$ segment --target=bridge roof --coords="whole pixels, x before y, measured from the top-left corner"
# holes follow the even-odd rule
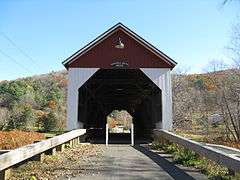
[[[67,69],[70,67],[84,67],[107,68],[111,68],[115,65],[123,65],[133,69],[140,68],[174,68],[177,63],[172,59],[162,52],[131,30],[125,26],[120,22],[102,34],[68,58],[64,62],[63,60],[63,64]],[[116,48],[116,45],[120,43],[120,40],[124,44],[124,48]]]

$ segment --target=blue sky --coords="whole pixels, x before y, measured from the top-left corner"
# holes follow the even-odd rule
[[[222,0],[159,0],[153,1],[147,0],[143,1],[139,0],[123,0],[119,1],[97,0],[80,1],[74,0],[63,1],[45,0],[0,0],[0,80],[12,79],[50,72],[63,69],[61,62],[80,48],[113,25],[119,22],[124,24],[165,53],[178,62],[178,67],[189,67],[191,72],[201,72],[204,66],[210,61],[214,59],[221,59],[230,64],[230,55],[225,47],[229,45],[233,25],[237,23],[240,5],[235,2],[230,3],[223,7],[221,4]],[[15,44],[25,52],[32,60],[23,55],[13,44],[7,40],[5,34]]]

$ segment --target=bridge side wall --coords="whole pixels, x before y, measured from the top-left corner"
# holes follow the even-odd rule
[[[69,68],[68,73],[68,86],[67,105],[67,130],[71,130],[81,128],[83,128],[83,124],[82,123],[78,121],[78,90],[95,72],[99,69],[97,68]]]
[[[157,123],[156,124],[156,128],[158,129],[171,130],[172,128],[172,95],[171,76],[171,70],[168,68],[141,68],[142,71],[162,90],[162,121],[160,121]]]

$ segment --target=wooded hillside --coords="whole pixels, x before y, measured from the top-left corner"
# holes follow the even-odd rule
[[[67,71],[61,71],[48,74],[10,81],[4,81],[0,82],[0,129],[5,130],[11,129],[34,130],[42,130],[46,131],[55,130],[60,130],[64,129],[66,120],[66,105]],[[223,85],[224,81],[224,87],[226,91],[225,98],[226,101],[230,100],[232,103],[232,96],[236,97],[231,89],[238,89],[235,85],[239,83],[239,78],[234,70],[227,70],[218,72],[205,74],[194,74],[190,75],[176,74],[172,76],[173,83],[173,100],[174,106],[173,110],[174,114],[174,127],[179,128],[190,129],[196,126],[196,122],[201,124],[207,128],[208,124],[208,118],[213,114],[219,114],[223,117],[224,113],[221,105],[223,102],[222,96],[219,91]],[[234,104],[229,104],[229,106],[234,106]],[[227,113],[224,118],[228,118]]]
[[[55,72],[48,74],[20,79],[12,81],[4,81],[0,82],[0,129],[3,130],[15,129],[28,130],[41,130],[45,131],[56,130],[60,130],[64,129],[66,120],[66,99],[67,77],[67,71],[61,71],[59,72]]]

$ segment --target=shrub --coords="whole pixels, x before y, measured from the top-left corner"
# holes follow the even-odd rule
[[[56,114],[52,111],[50,111],[47,115],[43,117],[43,130],[47,132],[47,131],[51,131],[56,130],[57,126],[57,121]]]
[[[229,175],[228,177],[228,169],[204,157],[201,157],[199,161],[201,162],[197,164],[196,163],[195,167],[201,169],[202,169],[202,170],[209,178],[210,179],[231,179]]]
[[[177,151],[178,150],[178,146],[176,144],[170,143],[172,144],[166,145],[164,150],[168,153],[173,153]]]
[[[151,144],[151,148],[155,150],[164,149],[164,147],[165,145],[157,142],[155,141]]]
[[[194,166],[200,163],[199,162],[199,161],[197,156],[195,152],[179,147],[175,152],[173,152],[174,159],[177,163],[182,164],[188,166]]]

